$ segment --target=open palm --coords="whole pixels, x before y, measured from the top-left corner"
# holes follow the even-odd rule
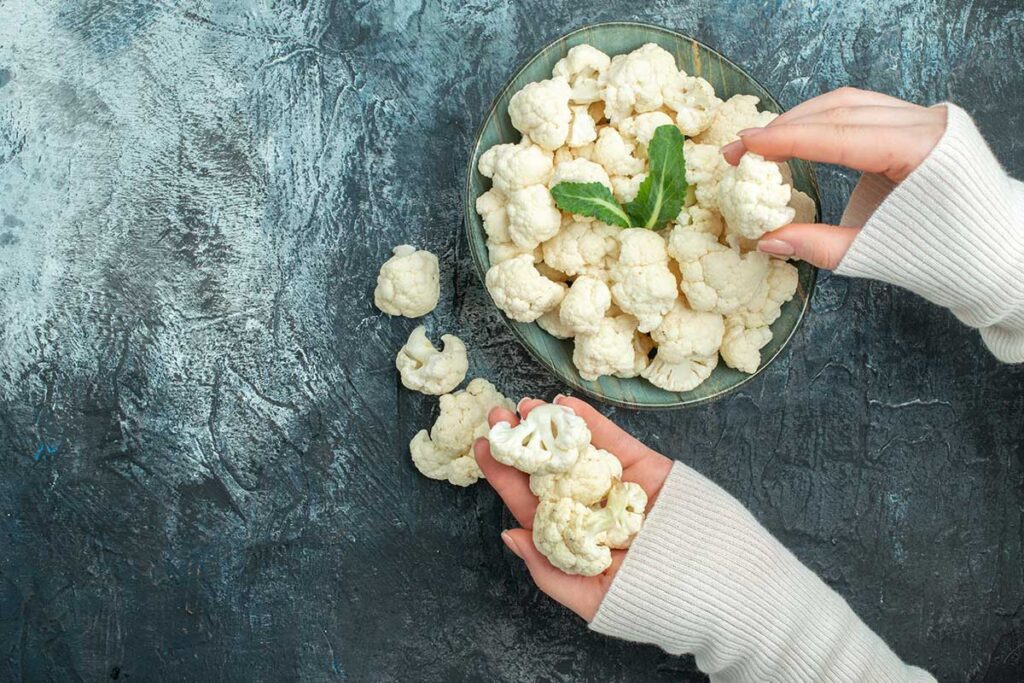
[[[502,538],[511,551],[524,560],[533,579],[541,590],[588,621],[595,615],[627,551],[612,550],[612,565],[601,574],[591,577],[569,575],[552,566],[534,546],[531,532],[538,499],[530,490],[528,474],[494,461],[486,439],[479,439],[475,445],[476,458],[488,481],[504,501],[522,528],[502,532]],[[651,509],[673,463],[670,459],[652,450],[624,431],[585,402],[574,398],[558,396],[554,402],[572,409],[588,423],[594,446],[614,454],[623,464],[623,481],[635,482],[643,487],[648,496],[647,511]],[[519,421],[512,411],[496,407],[489,415],[490,425],[505,421],[515,426]],[[523,418],[543,400],[523,399],[517,407]]]

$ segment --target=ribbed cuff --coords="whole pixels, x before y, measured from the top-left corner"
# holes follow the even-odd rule
[[[627,640],[656,644],[672,654],[690,653],[713,681],[933,681],[926,672],[904,665],[885,644],[864,625],[846,603],[767,532],[736,499],[692,469],[678,463],[673,468],[643,528],[633,544],[590,626],[595,631]]]
[[[900,184],[895,185],[877,175],[865,174],[854,192],[841,223],[864,227],[835,271],[841,275],[870,278],[902,286],[951,311],[966,324],[981,329],[983,339],[997,358],[1006,362],[1024,362],[1024,189],[1005,173],[970,118],[961,108],[947,103],[947,131],[927,159]]]

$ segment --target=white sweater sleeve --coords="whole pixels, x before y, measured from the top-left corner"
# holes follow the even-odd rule
[[[875,683],[935,680],[925,672],[905,664],[857,617],[848,604],[766,531],[736,499],[693,470],[678,462],[673,468],[645,524],[628,553],[590,627],[595,631],[628,640],[656,644],[672,654],[690,653],[713,682],[826,681],[869,681]]]
[[[927,159],[898,186],[875,174],[865,174],[853,193],[842,220],[844,226],[864,226],[836,271],[840,275],[870,278],[905,287],[932,302],[950,309],[965,324],[980,329],[983,340],[995,356],[1005,362],[1024,362],[1024,185],[1006,175],[967,113],[955,105],[947,104],[947,131]]]

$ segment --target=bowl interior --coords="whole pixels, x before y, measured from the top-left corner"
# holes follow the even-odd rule
[[[469,166],[464,200],[468,243],[481,280],[490,266],[482,222],[475,210],[475,199],[490,187],[490,181],[477,171],[478,157],[493,145],[518,141],[521,135],[512,127],[507,111],[509,99],[527,83],[548,78],[554,65],[575,45],[588,43],[612,56],[631,51],[649,42],[655,43],[674,55],[679,67],[691,75],[698,75],[708,80],[722,99],[738,94],[758,95],[763,109],[781,112],[778,103],[762,86],[737,66],[710,48],[684,35],[652,25],[616,22],[589,26],[572,32],[547,45],[529,60],[509,81],[496,99],[479,132]],[[731,369],[721,362],[708,379],[693,391],[679,393],[669,392],[655,387],[642,378],[603,377],[593,382],[582,379],[572,362],[573,341],[555,339],[534,323],[526,324],[513,321],[503,316],[516,336],[532,355],[566,383],[581,392],[602,401],[631,408],[669,408],[695,404],[714,399],[750,380],[753,376]],[[781,316],[772,326],[773,339],[762,351],[761,371],[777,356],[796,330],[805,312],[815,282],[816,270],[808,264],[798,262],[799,284],[796,296],[784,306]],[[811,196],[820,210],[820,202],[811,164],[795,160],[791,165],[795,187]]]

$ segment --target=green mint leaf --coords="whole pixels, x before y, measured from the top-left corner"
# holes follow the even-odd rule
[[[559,209],[571,213],[595,218],[608,224],[624,228],[630,227],[631,223],[628,215],[615,199],[610,191],[604,184],[596,182],[589,183],[561,182],[554,186],[550,191]]]
[[[624,207],[634,226],[650,229],[655,229],[678,216],[684,201],[687,185],[685,177],[684,146],[684,136],[674,125],[664,125],[657,128],[648,146],[648,176],[641,184],[635,199]]]

